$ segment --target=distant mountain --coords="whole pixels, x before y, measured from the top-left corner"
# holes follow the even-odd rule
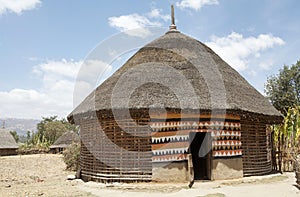
[[[37,124],[38,122],[39,124],[40,120],[32,119],[25,119],[7,118],[0,118],[0,126],[2,129],[4,121],[5,123],[5,128],[11,131],[15,131],[19,134],[18,135],[22,136],[22,135],[26,136],[27,130],[36,132],[37,130]]]

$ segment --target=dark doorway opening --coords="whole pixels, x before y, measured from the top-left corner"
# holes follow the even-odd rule
[[[190,136],[190,152],[192,156],[192,160],[194,173],[194,180],[210,180],[211,178],[211,137],[210,133],[204,132],[191,132],[189,138]]]

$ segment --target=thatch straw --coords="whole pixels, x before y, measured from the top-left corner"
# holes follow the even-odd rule
[[[182,109],[182,103],[186,103],[185,108],[207,110],[222,109],[239,111],[247,113],[253,113],[276,118],[281,117],[281,114],[272,106],[268,100],[253,87],[235,70],[224,61],[213,51],[208,47],[202,43],[177,31],[171,31],[142,48],[132,57],[117,71],[90,94],[67,118],[71,121],[75,115],[96,111],[127,108],[134,109],[160,108],[177,109]],[[136,80],[145,77],[153,76],[153,81],[160,81],[177,86],[181,92],[185,91],[190,83],[193,89],[192,93],[186,93],[179,99],[172,89],[158,83],[146,83],[135,89]],[[126,85],[122,86],[122,91],[118,91],[112,106],[112,97],[114,89],[126,72]],[[184,76],[185,81],[176,77],[166,69],[160,69],[163,67],[176,69],[180,74]],[[151,67],[158,64],[162,67],[157,67],[157,75],[152,73]],[[138,70],[138,67],[142,64],[148,64],[148,69]],[[125,96],[134,89],[130,97],[129,107]]]
[[[80,138],[79,137],[77,133],[76,135],[76,133],[72,131],[69,131],[65,133],[55,141],[53,145],[50,146],[51,150],[53,148],[65,148],[69,146],[74,142],[78,143],[80,142]]]
[[[0,129],[0,149],[17,149],[18,147],[18,145],[13,137],[7,129]]]

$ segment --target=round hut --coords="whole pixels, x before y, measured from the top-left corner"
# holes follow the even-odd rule
[[[18,145],[15,140],[14,138],[8,130],[4,128],[0,128],[0,156],[16,155],[17,153]]]
[[[79,135],[73,131],[67,131],[54,142],[50,147],[50,152],[55,153],[61,153],[65,150],[73,144],[71,143],[78,143],[80,142]]]
[[[268,100],[247,82],[240,74],[224,61],[212,50],[204,44],[178,31],[173,21],[170,30],[162,36],[143,47],[136,53],[118,70],[91,93],[68,117],[69,121],[80,126],[81,144],[80,166],[82,179],[86,181],[92,180],[102,182],[125,181],[183,181],[191,179],[205,179],[209,180],[239,178],[245,176],[269,174],[272,170],[271,137],[267,125],[282,122],[282,115],[270,104]]]

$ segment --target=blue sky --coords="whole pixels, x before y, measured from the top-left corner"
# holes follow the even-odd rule
[[[177,28],[182,32],[195,38],[208,45],[233,67],[237,70],[256,88],[262,93],[267,76],[274,74],[285,64],[290,65],[299,60],[300,32],[300,1],[296,0],[169,0],[162,1],[158,0],[113,0],[107,1],[91,0],[87,1],[71,0],[53,0],[49,1],[37,0],[0,0],[0,117],[39,118],[43,116],[58,115],[65,118],[73,107],[73,95],[75,81],[83,61],[93,49],[101,43],[122,31],[151,26],[158,26],[167,31],[170,24],[170,5],[174,3]],[[116,63],[107,72],[105,76],[109,76],[120,64]],[[133,37],[138,35],[128,35]]]

